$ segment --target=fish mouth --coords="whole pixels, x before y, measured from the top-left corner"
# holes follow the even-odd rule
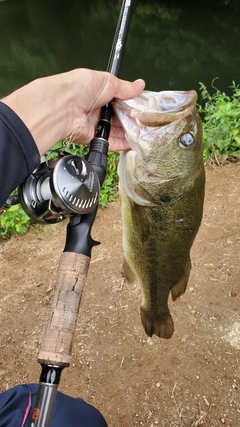
[[[128,125],[130,120],[136,121],[140,124],[153,127],[166,125],[175,121],[181,119],[191,113],[196,108],[197,94],[196,90],[191,90],[187,91],[159,91],[161,92],[143,91],[139,96],[124,101],[118,100],[114,101],[113,106],[124,128],[126,124],[124,120],[124,115],[128,117]]]
[[[123,102],[127,103],[130,107],[139,109],[140,110],[145,110],[147,109],[160,112],[169,112],[173,111],[177,112],[182,110],[193,104],[196,104],[197,98],[197,94],[195,90],[183,91],[163,91],[157,92],[149,91],[145,90],[137,97],[124,101]]]

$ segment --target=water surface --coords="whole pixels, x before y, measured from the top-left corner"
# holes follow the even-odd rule
[[[240,84],[240,52],[239,48],[240,34],[239,24],[240,12],[226,6],[211,6],[212,2],[188,2],[170,1],[165,3],[158,0],[151,5],[145,1],[137,0],[128,39],[120,76],[129,79],[142,77],[146,80],[148,90],[165,90],[174,89],[178,90],[199,89],[199,81],[204,82],[209,88],[214,77],[219,77],[215,84],[221,90],[228,92],[233,80]],[[87,67],[105,70],[107,65],[121,2],[114,0],[0,0],[0,97],[31,80],[38,77],[65,71],[78,67]]]

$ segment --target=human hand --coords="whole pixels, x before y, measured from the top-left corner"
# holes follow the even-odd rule
[[[84,144],[89,144],[94,135],[96,126],[99,119],[100,109],[114,98],[118,98],[123,100],[137,96],[145,88],[145,82],[142,80],[138,80],[133,83],[119,79],[115,76],[109,73],[87,69],[77,69],[69,72],[56,75],[35,80],[27,85],[21,88],[2,100],[17,113],[29,129],[38,147],[41,156],[60,140],[67,140],[73,142],[78,142]],[[111,130],[109,140],[109,151],[125,150],[129,148],[124,136],[124,132],[116,116],[113,116]]]
[[[69,132],[66,139],[84,144],[89,144],[94,135],[96,126],[100,115],[100,109],[114,98],[125,99],[131,98],[138,95],[144,89],[145,85],[144,80],[138,80],[132,83],[119,79],[111,74],[106,72],[102,72],[86,69],[79,69],[71,72],[72,83],[74,112],[69,118]],[[109,151],[116,151],[128,149],[129,147],[125,139],[125,135],[122,127],[117,117],[114,114],[111,121],[111,128],[109,140]],[[66,74],[61,76],[65,78]]]

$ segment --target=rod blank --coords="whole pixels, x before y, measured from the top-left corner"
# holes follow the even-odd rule
[[[114,38],[111,51],[107,68],[106,72],[107,71],[118,77],[120,69],[126,44],[128,31],[129,27],[134,4],[134,0],[125,0],[122,4]]]

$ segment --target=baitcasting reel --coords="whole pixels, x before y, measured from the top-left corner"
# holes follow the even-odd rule
[[[113,111],[110,103],[102,107],[100,117],[94,138],[90,141],[90,149],[85,159],[65,152],[60,152],[57,158],[49,160],[43,161],[40,165],[18,188],[18,195],[11,195],[0,209],[1,212],[15,204],[20,203],[25,212],[34,222],[43,224],[48,223],[50,224],[57,223],[68,217],[79,216],[87,214],[93,211],[97,208],[102,184],[106,175],[108,160],[107,156],[108,150],[108,139],[110,131],[110,121]]]
[[[100,185],[98,177],[92,165],[86,160],[78,156],[64,153],[57,158],[41,163],[39,167],[30,175],[28,179],[21,184],[18,190],[19,201],[25,212],[34,222],[41,223],[57,223],[70,216],[86,214],[94,209],[98,202],[100,191]]]

